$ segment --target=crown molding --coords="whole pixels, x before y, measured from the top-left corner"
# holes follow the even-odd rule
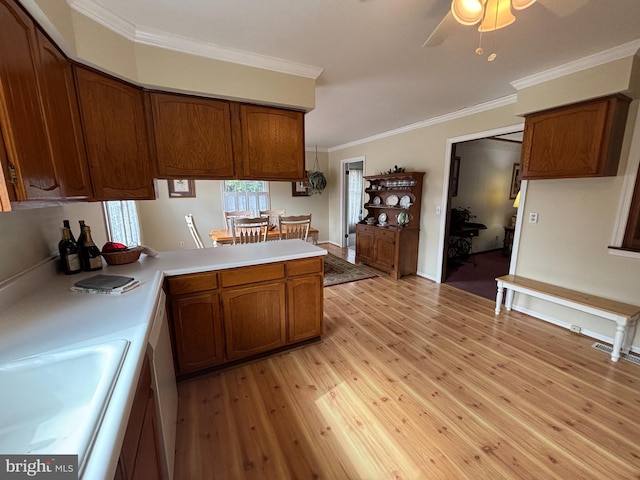
[[[139,28],[114,12],[98,4],[92,0],[67,0],[70,6],[77,12],[129,40],[136,43],[222,61],[267,70],[313,79],[317,79],[323,71],[323,68],[294,62],[282,59],[224,47],[211,43],[199,41],[157,30]]]
[[[200,41],[172,34],[162,31],[150,29],[137,29],[135,36],[135,43],[147,45],[222,61],[284,73],[308,78],[317,79],[323,71],[321,67],[312,66],[240,50],[223,47],[212,43]]]
[[[355,141],[329,148],[328,151],[332,152],[359,145],[373,141],[405,133],[438,124],[450,121],[504,106],[516,103],[517,99],[517,95],[513,94],[507,96],[459,110],[408,125],[397,129],[391,130]]]
[[[634,41],[591,55],[569,63],[511,82],[511,85],[518,91],[548,81],[604,64],[623,58],[636,55],[640,47],[640,40],[634,40]]]
[[[67,0],[67,2],[73,10],[131,41],[135,41],[136,26],[110,10],[98,4],[91,0]]]

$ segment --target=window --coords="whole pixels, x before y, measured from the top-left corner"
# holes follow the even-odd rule
[[[259,216],[259,210],[266,210],[270,209],[269,185],[267,181],[254,181],[226,180],[223,184],[223,208],[225,212],[230,211],[249,210],[253,212],[256,217]]]
[[[128,246],[136,246],[141,244],[140,237],[140,231],[136,206],[135,201],[127,200],[129,201],[111,201],[103,202],[108,233],[109,241],[121,243]]]

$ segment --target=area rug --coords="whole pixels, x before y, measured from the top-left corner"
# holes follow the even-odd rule
[[[330,253],[328,253],[324,258],[324,287],[365,279],[379,276],[377,274],[365,268],[355,265],[336,256]]]

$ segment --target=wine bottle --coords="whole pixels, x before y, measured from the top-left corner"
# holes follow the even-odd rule
[[[65,274],[74,274],[81,271],[81,266],[77,244],[71,239],[71,232],[69,228],[63,226],[62,231],[62,238],[59,243],[58,247],[60,255],[61,268]]]
[[[84,220],[79,220],[80,232],[78,236],[77,243],[79,249],[81,249],[83,244],[84,244],[84,228],[85,224]]]
[[[80,248],[80,260],[83,271],[84,270],[90,271],[102,269],[102,259],[100,251],[93,241],[92,239],[90,227],[84,224],[82,232],[82,238],[84,239],[84,243]]]
[[[63,220],[63,228],[65,228],[69,229],[70,237],[70,238],[77,246],[77,243],[72,231],[71,232],[70,224],[69,220]]]

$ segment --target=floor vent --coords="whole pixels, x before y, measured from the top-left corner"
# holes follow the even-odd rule
[[[621,353],[621,358],[635,364],[640,365],[640,357],[633,355],[634,354]],[[603,351],[609,354],[612,352],[613,348],[610,346],[597,342],[591,345],[594,348]]]

